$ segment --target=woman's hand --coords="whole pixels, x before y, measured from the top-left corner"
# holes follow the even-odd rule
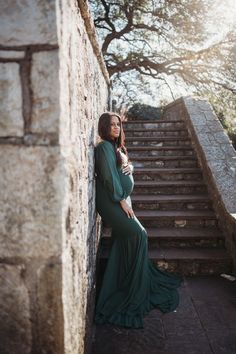
[[[125,199],[121,201],[120,202],[121,208],[123,209],[126,214],[127,214],[128,218],[134,218],[135,215],[132,208],[130,206]]]
[[[128,175],[134,172],[133,171],[134,168],[132,164],[129,164],[125,166],[122,168],[122,172],[126,175]]]

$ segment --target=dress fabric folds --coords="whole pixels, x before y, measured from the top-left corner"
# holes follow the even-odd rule
[[[96,192],[96,207],[98,212],[104,221],[112,227],[112,244],[95,310],[94,322],[97,324],[103,324],[108,323],[129,328],[143,328],[143,318],[151,309],[158,308],[163,312],[169,312],[175,310],[179,303],[179,295],[177,289],[181,284],[182,277],[157,268],[148,257],[148,237],[145,229],[136,217],[134,219],[128,218],[120,205],[120,201],[129,197],[132,192],[134,186],[133,175],[123,175],[121,167],[117,167],[114,147],[111,142],[104,140],[98,144],[95,150]]]

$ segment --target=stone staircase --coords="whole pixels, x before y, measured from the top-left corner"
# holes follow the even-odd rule
[[[130,159],[133,163],[135,168],[134,172],[135,186],[131,199],[136,216],[147,230],[149,238],[149,258],[160,267],[186,275],[203,274],[217,274],[231,271],[231,259],[224,246],[224,238],[218,226],[217,219],[213,209],[211,200],[189,136],[183,120],[176,120],[158,119],[160,120],[131,121],[123,123],[126,136],[126,144]],[[109,253],[110,230],[104,228],[101,241],[101,262],[104,266]]]

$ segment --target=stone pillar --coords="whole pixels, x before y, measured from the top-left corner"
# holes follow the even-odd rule
[[[11,0],[0,4],[0,208],[0,352],[12,354],[43,353],[84,353],[92,318],[95,281],[94,276],[99,224],[96,220],[94,192],[94,164],[93,151],[97,138],[97,122],[99,115],[107,108],[108,86],[109,81],[103,61],[100,56],[94,31],[87,31],[92,28],[90,14],[84,1],[82,9],[80,2],[27,0],[23,2]]]

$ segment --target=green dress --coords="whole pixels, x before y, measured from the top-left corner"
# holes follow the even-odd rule
[[[179,304],[179,295],[177,289],[180,285],[182,281],[181,277],[159,269],[148,258],[148,237],[145,229],[136,217],[133,219],[128,217],[121,207],[119,202],[132,194],[134,183],[132,174],[128,175],[123,174],[121,170],[116,164],[116,156],[112,143],[108,141],[101,141],[95,149],[96,193],[96,207],[98,212],[104,221],[112,227],[112,244],[95,310],[95,315],[94,320],[96,324],[102,324],[109,323],[124,327],[137,328],[143,328],[143,318],[152,308],[158,308],[163,312],[169,312],[174,310]]]

